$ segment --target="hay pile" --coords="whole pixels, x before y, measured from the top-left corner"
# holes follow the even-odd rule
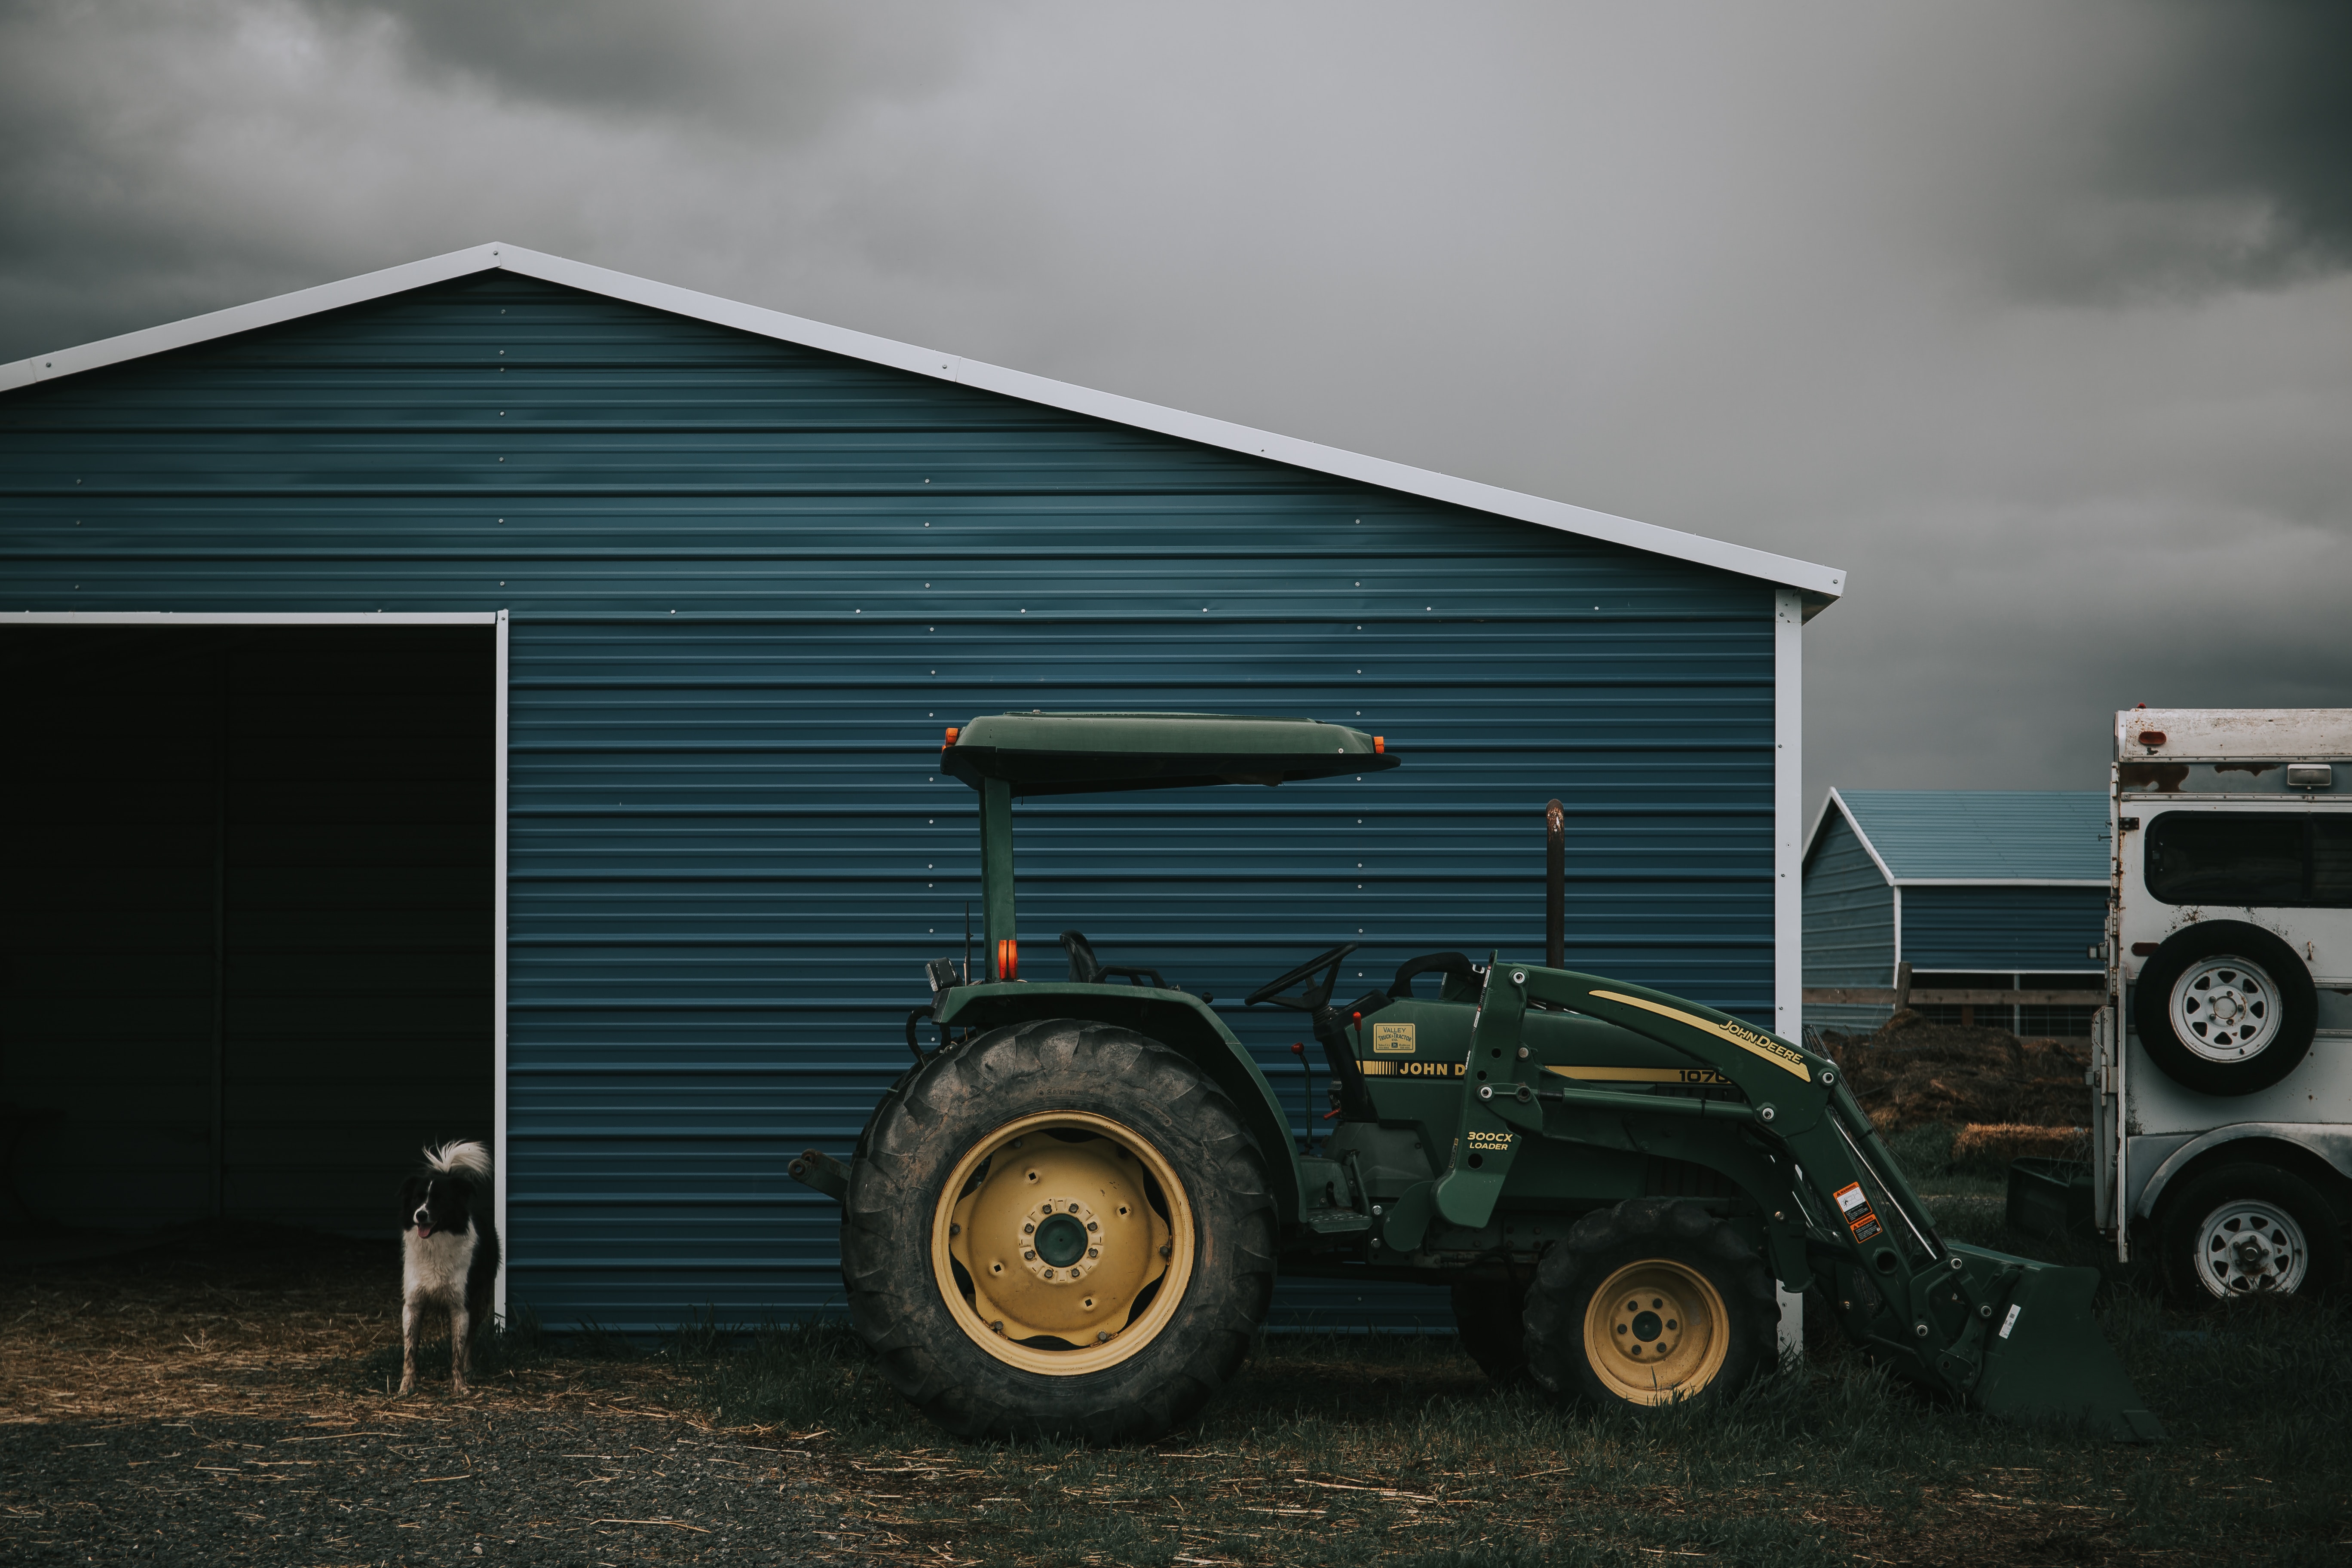
[[[2083,1079],[2090,1060],[2088,1042],[2053,1039],[2023,1040],[1998,1027],[1937,1025],[1906,1009],[1867,1037],[1829,1034],[1823,1037],[1857,1099],[1884,1133],[1931,1123],[2010,1135],[2010,1142],[2049,1142],[2026,1136],[2032,1129],[2081,1129],[2090,1121],[2091,1090]],[[2037,1146],[2018,1152],[2044,1152]]]

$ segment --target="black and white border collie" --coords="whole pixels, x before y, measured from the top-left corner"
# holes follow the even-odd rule
[[[480,1142],[464,1140],[425,1150],[425,1163],[403,1184],[400,1198],[403,1231],[403,1373],[400,1394],[413,1393],[420,1322],[426,1311],[439,1308],[449,1312],[454,1392],[466,1392],[473,1337],[488,1322],[501,1253],[493,1218],[494,1199],[489,1154]]]

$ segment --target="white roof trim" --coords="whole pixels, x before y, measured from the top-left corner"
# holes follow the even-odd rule
[[[1898,887],[1904,885],[1894,874],[1883,858],[1862,825],[1833,786],[1828,792],[1821,815],[1817,817],[1814,831],[1817,836],[1827,818],[1832,805],[1845,820],[1888,886]],[[1809,858],[1813,842],[1809,838],[1807,847]]]
[[[795,317],[501,243],[492,243],[2,365],[0,392],[154,354],[491,269],[503,269],[706,321],[1167,435],[1789,586],[1826,600],[1843,594],[1843,571],[1078,386]]]
[[[1984,878],[1896,877],[1883,858],[1862,823],[1834,787],[1829,790],[1805,842],[1804,858],[1809,859],[1833,807],[1843,817],[1887,884],[1894,888],[1957,887],[2028,887],[2106,889],[2110,884],[2107,879],[2058,879],[2024,877]]]
[[[0,626],[210,626],[256,625],[415,626],[498,625],[505,612],[323,612],[20,611],[12,613],[0,612]]]
[[[1895,885],[1902,887],[2011,887],[2107,889],[2111,884],[2104,879],[1987,878],[1899,878]]]

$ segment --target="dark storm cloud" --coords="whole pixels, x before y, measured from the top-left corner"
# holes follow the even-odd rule
[[[2352,116],[2344,7],[2138,4],[1576,5],[941,4],[432,0],[0,0],[0,360],[498,238],[859,329],[1848,568],[1852,592],[1807,633],[1808,793],[1838,784],[2097,785],[2107,709],[2131,703],[2352,703],[2352,655],[2332,633],[2352,554]]]
[[[0,10],[0,360],[16,357],[497,237],[645,267],[687,282],[691,269],[615,253],[614,234],[695,216],[707,251],[779,244],[778,194],[806,183],[795,161],[848,115],[937,92],[971,46],[966,8],[876,3],[814,8],[716,0],[463,5],[346,0],[17,0]]]
[[[2180,1],[2106,17],[2117,71],[2112,94],[2080,119],[2063,119],[2053,156],[2080,164],[2082,180],[2046,193],[2031,234],[2020,237],[2020,274],[2030,288],[2082,297],[2270,286],[2352,266],[2352,6],[2313,0],[2254,0],[2227,5]]]
[[[966,42],[972,13],[964,6],[937,6],[917,15],[846,5],[794,8],[763,0],[311,0],[324,16],[385,21],[420,72],[455,71],[478,77],[509,91],[577,109],[679,119],[708,119],[766,134],[810,130],[850,102],[887,95],[916,94],[938,87]]]

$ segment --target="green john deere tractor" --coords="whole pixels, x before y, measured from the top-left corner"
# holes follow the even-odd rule
[[[1386,990],[1334,1004],[1347,943],[1301,963],[1246,999],[1306,1014],[1328,1058],[1338,1121],[1318,1153],[1301,1153],[1274,1089],[1204,998],[1169,984],[1151,968],[1106,965],[1079,933],[1064,932],[1067,979],[1024,975],[1014,919],[1011,803],[1017,796],[1299,781],[1396,766],[1374,736],[1315,721],[1177,714],[1013,713],[950,730],[940,766],[980,792],[988,976],[930,963],[933,1004],[907,1022],[918,1062],[885,1093],[846,1163],[809,1150],[792,1173],[843,1203],[843,1272],[854,1323],[898,1391],[952,1433],[1112,1440],[1157,1435],[1192,1416],[1242,1363],[1279,1273],[1449,1286],[1465,1346],[1490,1373],[1604,1405],[1722,1400],[1776,1361],[1780,1292],[1804,1293],[1848,1335],[1906,1376],[1997,1415],[2080,1420],[2122,1439],[2160,1436],[2088,1311],[2096,1275],[1945,1241],[1829,1059],[1699,1003],[1561,967],[1556,850],[1551,963],[1435,953],[1406,962]],[[928,1017],[943,1042],[926,1055],[915,1030]]]

